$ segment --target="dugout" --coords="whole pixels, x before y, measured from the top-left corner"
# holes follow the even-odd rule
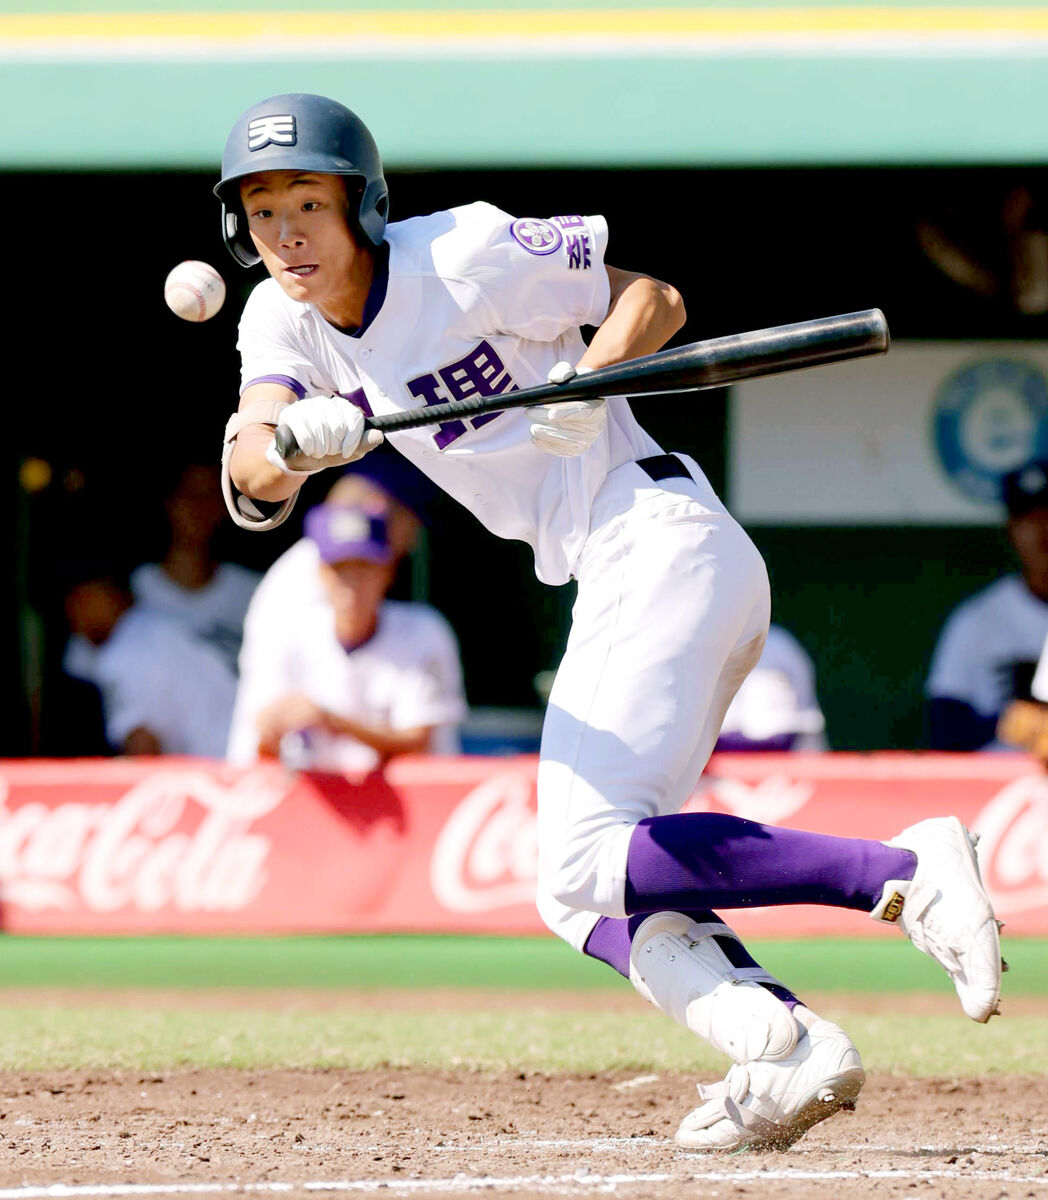
[[[330,93],[357,109],[372,128],[387,160],[393,219],[483,197],[519,215],[600,211],[610,220],[610,261],[665,277],[682,288],[690,315],[679,342],[876,305],[886,310],[898,352],[928,343],[966,355],[1001,344],[1034,362],[1048,327],[1048,295],[1038,291],[1038,262],[1048,274],[1048,146],[1039,117],[1048,101],[1048,16],[1032,4],[1016,30],[974,22],[915,33],[906,3],[871,5],[865,27],[834,26],[832,3],[796,49],[798,11],[784,5],[773,29],[754,29],[743,2],[718,5],[736,23],[717,41],[700,5],[659,6],[669,27],[651,32],[644,5],[605,6],[585,23],[569,21],[592,4],[517,5],[530,20],[488,28],[491,13],[464,5],[452,31],[434,29],[429,6],[403,4],[399,22],[360,26],[357,6],[312,3],[297,31],[273,4],[278,43],[244,35],[245,2],[214,0],[206,21],[189,12],[159,23],[130,1],[104,19],[74,0],[0,7],[0,95],[11,118],[0,132],[10,213],[22,216],[8,254],[14,279],[18,390],[1,472],[12,517],[3,536],[12,579],[0,616],[5,658],[3,753],[68,752],[76,742],[48,704],[63,633],[58,587],[67,558],[113,548],[131,565],[162,552],[162,497],[172,471],[189,457],[217,454],[222,425],[236,393],[235,317],[258,272],[241,272],[224,253],[211,188],[228,125],[248,102],[283,89]],[[953,604],[1012,564],[992,496],[967,496],[931,515],[919,505],[864,503],[827,434],[826,413],[867,415],[875,403],[867,386],[824,392],[804,409],[807,482],[787,473],[754,497],[764,461],[741,454],[743,418],[779,439],[785,457],[799,427],[784,427],[771,380],[741,406],[729,391],[637,402],[643,421],[664,444],[694,453],[743,519],[770,565],[776,619],[794,631],[814,657],[832,745],[847,750],[922,744],[921,686],[937,630]],[[457,628],[474,705],[535,706],[534,674],[555,664],[570,612],[570,589],[544,589],[534,580],[526,547],[498,542],[447,500],[405,588],[437,605]],[[168,268],[185,257],[212,261],[231,285],[225,309],[205,326],[182,324],[165,309],[160,291]],[[227,529],[228,557],[262,569],[295,537],[310,493],[286,529],[263,535]],[[838,485],[796,516],[796,492],[812,490],[811,463]],[[903,426],[867,450],[876,457],[916,436]],[[857,420],[837,436],[861,440],[870,422]],[[768,509],[780,485],[785,517]]]

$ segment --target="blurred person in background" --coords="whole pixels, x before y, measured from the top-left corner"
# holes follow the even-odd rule
[[[228,751],[230,761],[243,765],[261,756],[275,756],[296,769],[353,773],[373,771],[401,753],[457,753],[457,726],[467,715],[457,643],[448,623],[430,606],[387,599],[412,526],[372,479],[351,473],[338,481],[324,502],[306,513],[304,538],[274,564],[278,586],[270,589],[268,573],[249,609],[240,661],[240,680]],[[308,584],[300,573],[309,567]]]
[[[349,505],[374,503],[385,508],[388,522],[388,535],[397,569],[416,547],[428,522],[430,506],[437,490],[422,473],[390,448],[381,447],[366,458],[353,463],[340,473],[328,492],[325,500]],[[252,627],[271,640],[278,636],[287,613],[323,597],[317,570],[318,557],[316,545],[306,536],[290,546],[267,570],[250,598]]]
[[[220,471],[217,464],[194,463],[184,468],[164,502],[169,532],[167,552],[160,562],[139,565],[129,576],[134,600],[179,622],[188,630],[212,645],[225,659],[235,674],[246,610],[261,575],[238,564],[220,561],[215,556],[215,540],[225,521],[225,508],[220,489]]]
[[[816,696],[814,664],[801,643],[782,626],[771,624],[761,657],[743,682],[728,708],[716,745],[717,751],[823,751],[829,749],[825,734],[825,721]]]
[[[926,686],[929,741],[933,749],[948,751],[1002,750],[995,736],[999,717],[1013,700],[1029,700],[1032,680],[1048,631],[1048,461],[1038,461],[1002,477],[1002,496],[1007,512],[1006,532],[1019,560],[1020,571],[1001,578],[960,604],[947,619],[936,645]]]
[[[221,758],[224,754],[235,694],[235,677],[225,658],[211,645],[168,616],[135,602],[125,575],[100,566],[83,570],[64,596],[66,617],[71,635],[62,666],[68,675],[96,687],[101,697],[106,740],[114,753],[130,755],[188,755]]]

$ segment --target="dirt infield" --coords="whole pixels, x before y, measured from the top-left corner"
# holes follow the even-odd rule
[[[0,1196],[41,1195],[41,1187],[63,1185],[64,1196],[128,1194],[128,1185],[154,1185],[143,1194],[299,1193],[473,1196],[479,1191],[517,1196],[612,1194],[661,1198],[686,1194],[776,1197],[948,1197],[952,1199],[1048,1196],[1048,1079],[908,1080],[884,1076],[870,1078],[856,1114],[843,1113],[815,1129],[787,1154],[706,1156],[681,1152],[670,1141],[676,1124],[693,1099],[694,1079],[667,1075],[547,1076],[408,1071],[228,1071],[0,1074]]]
[[[855,1113],[843,1113],[814,1129],[788,1153],[703,1155],[678,1150],[671,1138],[680,1118],[695,1102],[695,1075],[632,1072],[582,1075],[409,1069],[225,1070],[0,1072],[0,1200],[141,1196],[381,1194],[392,1196],[506,1196],[739,1197],[775,1200],[937,1197],[965,1200],[1048,1196],[1048,1076],[920,1079],[872,1074]],[[418,993],[278,992],[231,993],[224,991],[94,993],[91,1002],[153,1009],[227,1008],[242,1003],[295,1009],[346,1005],[418,1008]],[[426,1004],[518,1005],[528,998],[519,993],[428,992]],[[85,1002],[86,993],[7,991],[8,1004]],[[942,1011],[943,998],[914,995],[893,997],[893,1011]],[[535,993],[535,1004],[580,1008],[594,1001],[578,994]],[[600,1006],[637,1005],[631,994],[601,996]],[[1009,1012],[1044,1010],[1040,997],[1009,1005]],[[849,1008],[880,1007],[884,1000],[850,998]]]

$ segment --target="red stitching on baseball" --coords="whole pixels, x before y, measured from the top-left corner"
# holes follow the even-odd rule
[[[193,285],[184,281],[180,281],[170,286],[169,290],[173,292],[179,289],[183,289],[196,297],[199,307],[199,320],[206,320],[206,303],[202,292]]]

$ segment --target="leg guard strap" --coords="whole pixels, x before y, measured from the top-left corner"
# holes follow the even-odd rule
[[[796,1046],[799,1029],[787,1006],[762,984],[784,985],[760,967],[735,967],[716,940],[722,938],[740,939],[722,922],[698,923],[679,912],[654,913],[639,926],[633,938],[630,959],[630,979],[642,997],[742,1065],[755,1059],[776,1060],[787,1057]]]

